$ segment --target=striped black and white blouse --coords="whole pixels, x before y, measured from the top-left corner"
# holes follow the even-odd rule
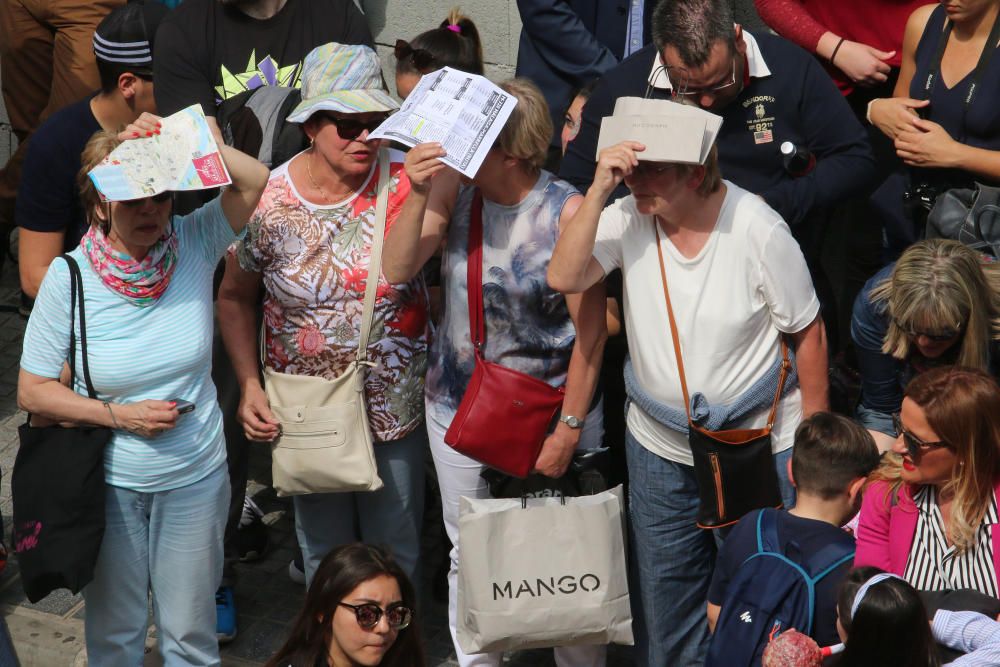
[[[913,497],[919,513],[915,534],[904,572],[904,578],[919,590],[973,589],[996,598],[998,594],[993,554],[992,525],[998,522],[998,513],[996,497],[992,498],[978,530],[974,547],[960,553],[954,545],[947,544],[942,516],[937,501],[937,492],[935,486],[927,485],[918,490]]]

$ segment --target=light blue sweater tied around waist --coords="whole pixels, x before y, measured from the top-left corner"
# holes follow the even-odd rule
[[[778,385],[782,363],[780,356],[772,367],[745,392],[732,402],[724,405],[710,405],[702,393],[696,392],[690,396],[692,421],[700,427],[713,431],[720,430],[772,405]],[[684,410],[662,404],[645,392],[637,379],[629,355],[624,363],[624,377],[628,399],[633,402],[660,424],[677,432],[688,434],[688,419]],[[784,387],[783,396],[787,394],[799,385],[794,353],[789,347],[789,358],[791,365]]]

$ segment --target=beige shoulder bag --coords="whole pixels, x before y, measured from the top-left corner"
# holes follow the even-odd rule
[[[342,375],[332,380],[319,377],[281,373],[267,367],[264,356],[264,333],[261,337],[261,352],[265,389],[272,410],[281,423],[281,434],[272,445],[272,470],[273,484],[278,496],[357,491],[375,491],[383,486],[377,470],[364,396],[366,371],[373,363],[366,358],[373,317],[386,220],[389,178],[388,153],[383,149],[379,154],[379,181],[371,252],[357,355]]]

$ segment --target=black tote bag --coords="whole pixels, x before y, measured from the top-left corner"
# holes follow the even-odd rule
[[[13,540],[26,596],[33,604],[59,588],[67,588],[75,594],[92,579],[105,527],[105,502],[104,449],[113,434],[110,428],[90,426],[66,427],[56,426],[32,427],[29,420],[19,427],[20,446],[15,461],[12,478],[13,514]],[[84,377],[89,397],[97,399],[90,377],[87,350],[83,285],[79,267],[71,257],[63,255],[71,273],[71,315],[69,361],[71,372],[70,388],[75,386],[75,320],[78,315]]]

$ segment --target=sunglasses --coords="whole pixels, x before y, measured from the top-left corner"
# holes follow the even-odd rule
[[[335,125],[340,138],[347,140],[355,140],[366,130],[370,133],[375,131],[388,117],[388,113],[372,120],[364,121],[354,118],[350,118],[338,117],[328,113],[322,113],[316,114]]]
[[[399,38],[395,43],[394,54],[397,60],[403,60],[407,58],[411,58],[415,68],[422,73],[435,67],[436,63],[436,59],[434,55],[428,51],[420,48],[415,49],[407,42]]]
[[[897,320],[894,320],[895,324],[909,337],[915,339],[919,337],[924,337],[933,342],[946,342],[951,340],[958,336],[962,332],[962,328],[950,328],[937,331],[925,331],[916,329]]]
[[[390,627],[397,630],[405,629],[411,623],[413,616],[413,611],[401,603],[394,604],[384,610],[376,603],[367,603],[359,605],[354,605],[340,601],[339,605],[353,610],[359,625],[362,629],[370,630],[377,626],[384,613]]]
[[[119,203],[128,207],[137,207],[143,204],[148,200],[152,200],[153,203],[160,204],[169,200],[172,195],[172,191],[165,191],[152,196],[129,200],[120,201]]]
[[[903,427],[899,413],[894,413],[892,417],[895,432],[897,437],[902,436],[904,444],[911,459],[917,461],[923,453],[930,451],[931,449],[946,448],[954,451],[954,447],[948,443],[942,441],[928,442],[922,440],[908,431]]]

